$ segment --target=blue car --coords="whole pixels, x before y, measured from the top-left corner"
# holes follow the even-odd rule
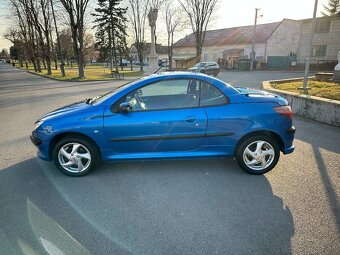
[[[235,88],[220,80],[200,73],[182,72],[184,73],[165,73],[148,76],[122,86],[106,94],[60,108],[39,118],[35,123],[35,128],[31,135],[31,140],[38,149],[38,157],[44,160],[53,161],[58,169],[70,176],[81,176],[90,172],[100,160],[109,161],[159,159],[169,159],[205,157],[234,157],[242,169],[251,174],[263,174],[274,168],[280,158],[280,150],[284,155],[294,151],[293,141],[295,129],[292,123],[292,110],[284,98],[266,92],[244,88]]]

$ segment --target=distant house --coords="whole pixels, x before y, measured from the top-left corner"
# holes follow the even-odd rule
[[[297,20],[284,19],[284,21],[257,25],[256,29],[255,46],[257,68],[263,67],[276,68],[294,68],[295,65],[299,66],[303,66],[308,53],[309,40],[311,29],[311,19]],[[202,54],[200,61],[218,61],[222,67],[231,68],[237,68],[240,62],[249,60],[252,46],[253,31],[254,25],[245,26],[207,31]],[[323,65],[330,63],[329,69],[332,69],[336,63],[338,53],[340,50],[340,14],[332,16],[317,18],[313,36],[312,54],[310,59],[312,64]],[[191,34],[176,42],[174,52],[174,59],[180,68],[185,68],[185,65],[191,65],[200,58],[194,58],[196,52],[194,34]]]
[[[313,39],[311,56],[310,61],[315,64],[317,63],[321,64],[325,63],[330,62],[336,63],[338,53],[340,50],[340,15],[321,17],[316,19],[315,28],[313,32]],[[311,26],[312,19],[306,19],[301,21],[300,38],[297,53],[297,61],[300,63],[304,63],[308,53],[308,47],[310,38]]]
[[[168,57],[167,46],[164,46],[160,44],[156,44],[156,51],[159,60],[166,60]],[[135,48],[135,44],[132,44],[130,48],[130,55],[135,63],[138,63],[139,61],[139,60],[136,47]],[[145,43],[143,56],[144,58],[144,63],[148,63],[148,55],[150,54],[150,50],[151,44],[149,43]]]
[[[252,47],[253,29],[253,25],[249,26],[245,26],[207,31],[201,59],[201,61],[222,61],[229,68],[235,68],[239,60],[245,59],[249,59]],[[265,24],[261,24],[256,26],[255,44],[256,60],[259,66],[264,63],[267,63],[268,56],[287,56],[291,55],[297,51],[301,21],[285,19],[283,21]],[[195,38],[193,34],[191,34],[176,42],[174,52],[174,59],[181,60],[187,58],[191,58],[195,56]]]

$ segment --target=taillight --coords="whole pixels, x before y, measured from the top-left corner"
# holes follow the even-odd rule
[[[290,106],[281,106],[273,108],[275,112],[276,112],[289,118],[292,118],[293,112],[292,114],[292,110]]]

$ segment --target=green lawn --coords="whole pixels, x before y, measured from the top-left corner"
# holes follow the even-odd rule
[[[308,95],[331,99],[340,101],[340,84],[338,83],[323,81],[312,80],[308,80],[308,87],[312,88],[308,91]],[[303,93],[303,90],[298,89],[298,88],[303,86],[303,81],[294,81],[296,82],[278,83],[271,83],[271,86],[276,89],[293,92],[298,93]]]
[[[43,76],[56,78],[62,80],[83,80],[87,81],[96,80],[115,80],[118,78],[112,77],[111,73],[110,68],[103,65],[104,64],[87,65],[84,70],[85,70],[85,79],[78,79],[78,72],[77,65],[73,63],[72,67],[69,65],[65,65],[65,70],[66,76],[62,78],[61,74],[60,69],[56,70],[54,68],[54,63],[52,66],[52,75],[47,75],[47,70],[43,69],[41,73],[36,73]],[[123,71],[119,66],[119,72],[123,74],[126,77],[138,77],[143,75],[143,72],[136,70],[131,71],[130,67],[124,67]],[[21,68],[17,64],[16,66],[21,69],[26,70],[34,72],[33,64],[29,64],[27,70],[25,65]]]

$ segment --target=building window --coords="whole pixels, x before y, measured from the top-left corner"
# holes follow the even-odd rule
[[[204,62],[208,61],[208,53],[204,53],[203,56],[203,60]]]
[[[316,45],[314,46],[313,47],[312,56],[315,57],[327,56],[326,55],[327,45]]]
[[[318,20],[320,21],[316,21],[314,31],[315,34],[322,34],[329,33],[330,27],[330,20]]]
[[[216,62],[217,60],[217,53],[213,53],[212,56],[212,61]]]

